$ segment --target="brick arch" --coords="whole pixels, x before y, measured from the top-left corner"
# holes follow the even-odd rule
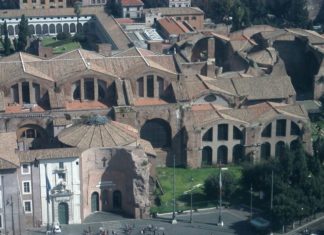
[[[154,119],[147,120],[141,128],[140,133],[140,137],[150,142],[154,148],[167,148],[171,147],[172,141],[172,130],[170,124],[166,121],[162,119],[158,118],[154,118]]]

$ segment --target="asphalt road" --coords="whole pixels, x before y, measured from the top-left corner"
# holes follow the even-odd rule
[[[83,224],[71,225],[62,225],[62,234],[67,235],[79,235],[83,234],[84,230],[90,230],[95,234],[99,234],[99,228],[103,228],[104,230],[108,230],[110,235],[111,235],[113,230],[114,233],[119,235],[124,234],[130,234],[134,235],[141,234],[142,230],[143,234],[152,235],[200,235],[225,235],[232,234],[245,235],[258,234],[252,230],[248,222],[248,212],[240,210],[224,209],[222,215],[224,223],[223,227],[217,225],[219,213],[216,209],[204,211],[193,213],[193,223],[188,222],[190,218],[189,213],[179,214],[176,217],[178,224],[171,224],[171,214],[159,216],[158,218],[142,220],[127,219],[112,215],[113,214],[99,212],[94,214],[91,218],[87,218]],[[44,234],[44,230],[40,230],[38,231],[28,231],[28,235]],[[125,233],[126,228],[129,228],[130,233]]]

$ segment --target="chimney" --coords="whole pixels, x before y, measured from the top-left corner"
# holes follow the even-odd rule
[[[213,38],[209,38],[208,40],[207,51],[208,55],[208,59],[214,59],[215,57],[215,39]]]
[[[109,57],[112,55],[112,48],[111,44],[105,43],[99,43],[98,45],[97,43],[96,50],[99,54],[100,54],[104,56]]]

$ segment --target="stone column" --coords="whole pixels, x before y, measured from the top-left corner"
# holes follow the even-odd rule
[[[19,103],[21,106],[23,104],[23,100],[22,87],[22,82],[18,82],[18,89]]]
[[[272,122],[271,127],[271,139],[274,139],[276,136],[276,122],[277,124],[276,120]]]
[[[80,81],[80,96],[81,102],[83,102],[85,97],[84,96],[84,81],[83,77]]]
[[[143,79],[143,97],[145,97],[146,99],[147,95],[147,76],[144,76]]]
[[[32,81],[29,81],[29,92],[30,102],[31,104],[35,104],[36,103],[35,94],[35,89],[34,89]]]
[[[94,78],[94,100],[97,101],[98,99],[98,79],[96,78]]]
[[[232,144],[233,140],[233,125],[232,124],[228,124],[228,142],[231,142]]]
[[[286,133],[285,137],[286,137],[290,136],[291,126],[291,120],[286,119]]]
[[[154,88],[154,98],[159,98],[159,86],[158,82],[157,77],[158,76],[154,75],[154,86],[153,84]]]

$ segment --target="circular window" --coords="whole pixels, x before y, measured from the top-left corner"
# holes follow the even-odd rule
[[[205,101],[208,102],[212,102],[216,101],[217,98],[216,97],[214,94],[209,94],[211,95],[208,95],[205,97],[204,98]]]

